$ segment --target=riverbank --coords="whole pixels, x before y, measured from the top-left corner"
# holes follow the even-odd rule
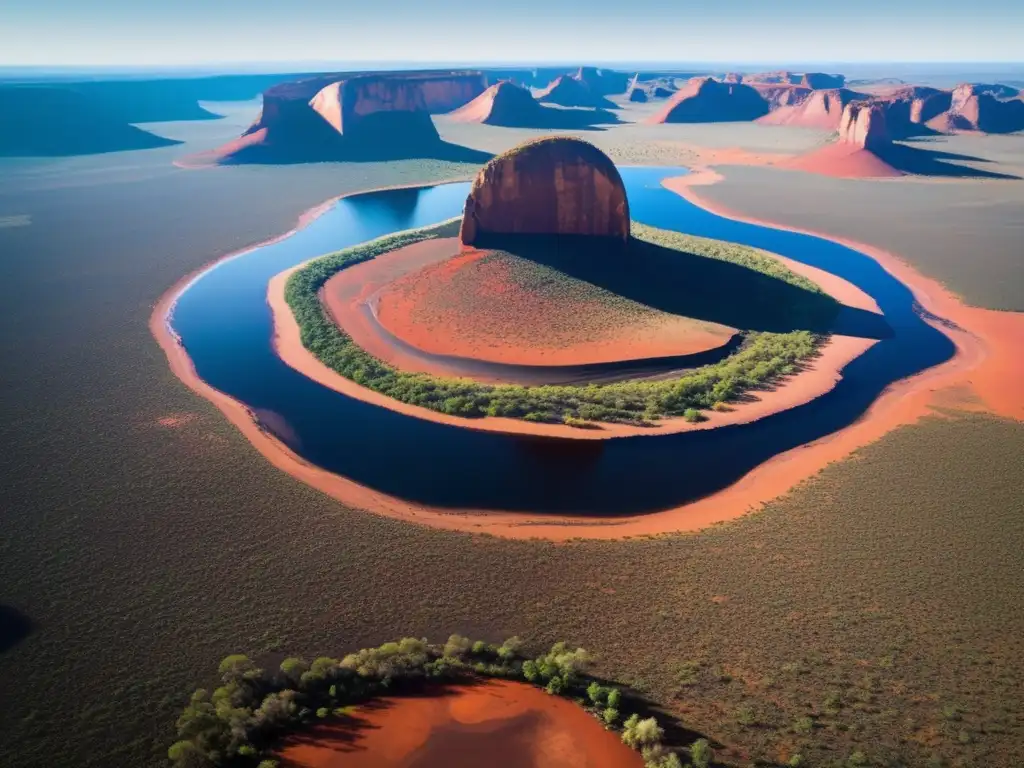
[[[951,387],[984,359],[991,360],[975,336],[944,327],[946,334],[958,334],[956,357],[945,364],[891,387],[855,425],[808,445],[774,457],[719,493],[676,509],[608,521],[569,516],[471,511],[455,513],[446,510],[419,506],[395,499],[309,464],[260,427],[244,406],[200,381],[185,353],[172,338],[172,354],[180,358],[174,372],[195,390],[215,403],[272,464],[348,505],[393,517],[446,529],[492,534],[513,538],[545,538],[558,541],[574,538],[611,538],[693,531],[741,516],[784,493],[831,462],[930,411],[932,389]],[[517,420],[479,419],[470,421],[404,405],[360,387],[325,367],[303,348],[283,295],[289,271],[275,277],[268,288],[268,298],[275,321],[275,348],[285,362],[320,383],[368,402],[419,417],[481,429],[507,431],[508,426],[528,427],[527,434],[594,439],[625,435],[597,434],[560,425],[528,424]],[[788,385],[763,394],[762,399],[731,412],[712,414],[712,420],[704,424],[665,424],[656,428],[658,435],[674,429],[699,429],[752,420],[782,408],[781,397],[792,398],[790,407],[831,389],[837,379],[835,372],[873,344],[869,340],[834,337],[811,371],[802,372],[807,390]],[[786,266],[813,280],[834,296],[848,282],[786,259]],[[908,268],[901,276],[925,307],[933,309],[928,288],[919,284],[925,280]],[[846,304],[872,310],[875,302],[860,292],[848,294]],[[811,372],[821,391],[800,400],[810,391]],[[874,255],[869,248],[851,242],[843,243]],[[164,322],[159,322],[154,333],[169,332]],[[707,183],[707,173],[696,173],[697,181]],[[1001,396],[1008,404],[1011,398],[1008,386]],[[689,188],[670,182],[675,191]]]

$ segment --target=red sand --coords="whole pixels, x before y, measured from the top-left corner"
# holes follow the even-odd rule
[[[796,157],[780,162],[777,167],[845,178],[889,178],[903,176],[903,173],[887,163],[871,151],[845,142],[836,142]]]
[[[490,417],[466,419],[398,401],[366,388],[339,374],[320,361],[302,345],[299,328],[284,298],[284,288],[290,274],[304,265],[299,265],[275,276],[268,285],[268,301],[274,321],[274,349],[286,364],[322,385],[349,396],[411,416],[474,430],[588,440],[599,440],[629,436],[667,434],[690,430],[709,429],[734,424],[746,423],[807,402],[831,390],[839,378],[839,371],[873,344],[873,340],[839,336],[833,336],[820,355],[806,369],[775,389],[753,393],[757,398],[738,405],[729,412],[707,412],[708,420],[694,425],[681,418],[665,419],[650,427],[621,424],[601,424],[595,429],[580,429],[560,424],[535,423],[513,418]],[[816,282],[842,302],[855,307],[878,311],[873,301],[850,283],[824,272],[790,260],[777,257],[790,269]],[[351,504],[361,505],[347,497],[339,497]]]
[[[1024,348],[1024,315],[969,308],[936,281],[924,277],[890,253],[869,245],[816,232],[804,231],[843,244],[870,255],[909,287],[924,308],[956,323],[963,330],[941,329],[955,341],[958,351],[949,362],[891,386],[855,424],[828,437],[774,457],[725,490],[676,509],[612,521],[484,511],[458,513],[413,505],[367,488],[308,463],[258,427],[246,407],[199,379],[189,357],[165,322],[176,298],[201,270],[182,279],[161,298],[151,315],[150,329],[167,356],[173,372],[191,389],[214,403],[274,466],[352,507],[432,527],[521,539],[535,538],[562,541],[579,538],[608,539],[694,531],[753,512],[827,466],[903,424],[908,424],[933,411],[932,403],[978,408],[960,394],[965,391],[981,398],[985,410],[1024,421],[1024,401],[1019,388],[1024,372],[1019,350]],[[322,365],[287,335],[298,330],[282,298],[287,273],[275,277],[268,290],[277,325],[277,348],[287,363],[319,381],[329,381],[343,392],[406,412],[408,408],[361,388]],[[701,200],[692,187],[717,182],[721,177],[704,169],[681,179],[671,180],[666,186],[718,215],[769,226],[776,225],[743,217]],[[328,207],[333,200],[301,217],[299,227]],[[765,399],[793,391],[791,385],[765,395]],[[540,435],[551,425],[534,425]],[[569,428],[552,427],[559,435]],[[427,410],[423,417],[441,417]],[[711,422],[725,415],[714,413]]]
[[[676,316],[653,310],[632,312],[582,294],[577,302],[570,289],[554,296],[523,288],[510,276],[508,263],[485,259],[489,252],[469,248],[458,254],[458,240],[451,240],[450,259],[416,269],[416,251],[407,253],[414,263],[379,291],[376,274],[387,265],[380,264],[382,257],[339,273],[325,285],[325,302],[333,316],[345,327],[339,297],[352,301],[350,288],[340,296],[334,285],[366,284],[355,300],[361,303],[373,302],[381,325],[406,343],[432,354],[457,356],[506,364],[568,366],[693,354],[725,345],[737,329]],[[406,262],[406,248],[382,258]]]
[[[478,768],[485,765],[491,768],[642,768],[642,758],[575,703],[522,683],[494,680],[477,685],[452,687],[436,696],[402,697],[379,700],[358,709],[351,716],[314,728],[312,732],[292,737],[280,753],[283,768]]]

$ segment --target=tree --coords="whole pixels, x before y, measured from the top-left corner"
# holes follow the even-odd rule
[[[288,657],[280,665],[280,669],[292,685],[298,685],[303,675],[309,668],[309,664],[299,657]]]
[[[642,720],[634,713],[625,722],[622,737],[623,742],[635,749],[641,749],[646,746],[653,746],[660,743],[664,732],[653,717]]]
[[[453,633],[448,639],[444,647],[443,652],[445,656],[461,659],[470,651],[472,644],[468,638]]]
[[[262,675],[262,670],[256,667],[252,661],[244,654],[233,654],[224,658],[219,665],[219,671],[225,683],[256,680]]]
[[[505,661],[510,661],[518,655],[521,649],[523,644],[521,640],[518,636],[514,636],[505,640],[498,650],[498,654],[501,659]]]
[[[214,764],[195,744],[190,741],[180,741],[173,744],[168,750],[168,757],[176,768],[211,768]]]
[[[587,694],[592,704],[597,705],[601,704],[603,699],[605,698],[605,689],[598,683],[595,681],[590,683],[587,689]]]
[[[607,705],[612,708],[618,708],[621,700],[621,691],[615,687],[608,690],[607,699]]]
[[[694,742],[690,749],[691,762],[694,768],[708,768],[713,758],[713,752],[708,740],[702,738]]]

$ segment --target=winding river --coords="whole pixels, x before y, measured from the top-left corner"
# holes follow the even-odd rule
[[[259,246],[215,265],[192,281],[179,296],[169,321],[203,381],[248,406],[269,430],[303,459],[362,485],[412,503],[457,510],[485,509],[615,517],[673,508],[721,490],[773,456],[835,432],[857,420],[888,385],[952,358],[954,342],[923,318],[910,290],[867,255],[824,239],[726,219],[699,208],[661,186],[661,180],[687,173],[682,168],[623,168],[633,219],[653,226],[762,248],[835,274],[859,287],[876,301],[892,333],[848,365],[835,389],[811,402],[750,423],[683,433],[589,441],[521,436],[473,430],[422,420],[342,395],[303,376],[279,360],[272,347],[272,320],[266,297],[268,280],[279,272],[319,255],[400,230],[432,224],[459,214],[469,188],[467,183],[375,192],[342,199],[310,224],[277,242]]]

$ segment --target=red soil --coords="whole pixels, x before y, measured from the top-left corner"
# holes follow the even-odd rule
[[[566,366],[683,355],[712,349],[727,343],[736,329],[675,316],[653,310],[633,312],[585,295],[576,302],[570,288],[556,296],[522,286],[511,273],[507,261],[486,258],[490,252],[470,249],[450,259],[413,271],[414,267],[379,291],[371,290],[378,282],[365,276],[366,272],[376,273],[386,265],[372,266],[382,258],[340,272],[325,285],[324,298],[333,316],[344,322],[356,312],[339,307],[340,292],[331,284],[365,286],[355,301],[376,301],[378,322],[394,335],[417,348],[433,354],[458,356],[507,364]],[[417,245],[387,254],[388,260],[416,261]],[[457,249],[458,241],[444,241],[453,254]]]
[[[643,760],[575,703],[521,683],[495,680],[471,686],[452,687],[437,695],[385,699],[357,709],[352,715],[291,738],[280,753],[283,768],[476,768],[485,764],[491,768],[641,768]]]
[[[836,177],[853,178],[887,178],[903,176],[902,172],[887,163],[872,151],[844,142],[837,142],[822,147],[809,153],[779,162],[778,167]]]

